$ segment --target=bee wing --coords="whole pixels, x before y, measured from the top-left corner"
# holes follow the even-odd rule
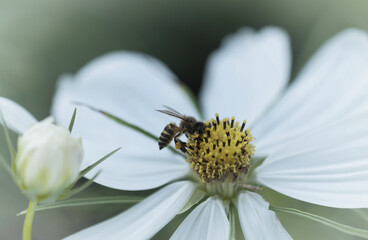
[[[180,119],[185,120],[185,116],[175,111],[174,113],[174,111],[166,110],[156,110],[156,111],[172,116]]]
[[[164,107],[171,112],[176,113],[178,115],[185,116],[181,114],[181,113],[174,109],[168,106],[164,105],[162,106]]]

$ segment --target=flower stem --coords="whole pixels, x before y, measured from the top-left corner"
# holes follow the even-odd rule
[[[31,240],[31,233],[33,220],[35,211],[37,204],[37,202],[30,201],[30,203],[27,212],[23,228],[23,240]]]

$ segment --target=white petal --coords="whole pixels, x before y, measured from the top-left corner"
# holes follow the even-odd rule
[[[269,203],[264,200],[261,196],[255,193],[251,192],[243,192],[239,194],[236,204],[238,211],[240,221],[244,236],[248,240],[270,239],[279,240],[283,240],[292,239],[285,229],[283,227],[278,219],[276,215],[273,211],[269,210]]]
[[[313,132],[285,146],[269,156],[262,165],[255,169],[254,173],[255,180],[259,183],[267,186],[281,193],[297,199],[325,206],[344,208],[361,208],[368,207],[368,124],[367,126],[368,112],[341,120],[327,126],[323,129]]]
[[[190,172],[190,167],[182,157],[169,153],[160,155],[160,152],[148,156],[139,152],[130,154],[124,152],[125,148],[123,147],[120,151],[114,154],[114,158],[105,160],[98,169],[102,169],[102,171],[94,182],[113,188],[123,190],[139,190],[152,189],[163,185],[171,181],[186,177]],[[94,170],[86,176],[90,178],[99,170]],[[111,150],[106,149],[106,153]],[[93,159],[97,160],[96,157]],[[83,165],[85,168],[86,164]]]
[[[273,156],[290,155],[291,153],[315,151],[322,149],[333,148],[338,146],[342,146],[349,142],[355,141],[362,138],[368,131],[368,111],[361,111],[360,113],[356,113],[350,116],[335,120],[307,132],[298,138],[290,137],[275,144],[267,145],[267,149],[271,152]],[[270,161],[272,159],[268,159],[265,163]],[[257,149],[258,151],[258,144]]]
[[[95,240],[93,239],[100,240],[114,240],[121,239],[128,240],[132,239],[133,240],[149,239],[169,222],[183,207],[190,198],[195,188],[194,184],[187,181],[173,183],[167,186],[152,195],[123,213],[116,216],[103,222],[83,230],[64,239],[67,240]]]
[[[209,198],[198,206],[191,212],[174,233],[170,239],[173,240],[201,239],[202,240],[228,240],[230,233],[230,224],[227,218],[222,201],[218,199],[213,198]]]
[[[354,29],[350,29],[342,32],[326,42],[308,63],[280,101],[273,107],[271,111],[262,118],[252,130],[253,135],[258,139],[256,143],[258,154],[261,152],[268,154],[272,152],[267,147],[280,143],[285,139],[302,135],[309,131],[330,121],[350,115],[368,106],[368,38],[366,32]]]
[[[280,94],[288,82],[291,65],[291,56],[288,36],[282,29],[275,27],[267,27],[258,32],[251,29],[241,29],[235,34],[226,38],[221,48],[211,55],[207,68],[205,78],[200,97],[206,118],[213,118],[215,113],[219,113],[222,117],[230,117],[234,116],[241,121],[247,120],[249,127],[257,119],[261,116]]]
[[[174,108],[183,113],[197,117],[195,109],[187,95],[182,91],[176,78],[161,62],[143,54],[127,52],[116,52],[104,56],[94,61],[81,70],[75,77],[65,76],[60,80],[55,97],[52,111],[59,123],[69,123],[71,114],[75,106],[72,102],[82,102],[111,113],[127,121],[139,126],[159,137],[165,125],[172,121],[179,122],[179,120],[155,111],[157,109],[162,109],[162,105],[167,105]],[[73,131],[75,135],[82,136],[86,155],[82,167],[89,165],[117,147],[122,146],[122,150],[105,161],[100,167],[103,171],[96,181],[109,187],[128,190],[139,190],[153,188],[185,175],[188,171],[188,165],[179,157],[175,156],[166,149],[158,152],[158,142],[115,122],[102,115],[84,107],[79,106],[76,120]],[[99,169],[97,169],[88,176],[91,176]],[[137,181],[141,176],[145,177]]]
[[[27,129],[33,124],[37,122],[36,118],[31,115],[28,111],[18,104],[6,98],[2,97],[0,97],[0,112],[3,116],[4,120],[5,120],[8,127],[18,133],[22,133]],[[2,124],[2,120],[0,117],[0,124]]]

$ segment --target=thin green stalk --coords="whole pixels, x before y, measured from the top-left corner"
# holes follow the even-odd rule
[[[362,209],[354,209],[355,212],[363,219],[368,222],[368,213],[364,211],[366,210]]]
[[[269,206],[270,210],[287,213],[303,217],[320,223],[330,227],[347,234],[368,239],[368,230],[357,228],[342,224],[320,216],[302,211],[297,209],[281,207]]]
[[[105,117],[109,118],[114,121],[120,124],[136,131],[154,140],[154,141],[158,141],[158,137],[144,129],[132,123],[126,121],[108,112],[98,109],[87,104],[78,102],[74,102],[74,104],[75,104],[86,107],[105,116]],[[181,156],[185,158],[185,155],[178,151],[174,148],[172,146],[168,146],[168,149],[173,152],[173,153]]]
[[[29,207],[28,208],[26,217],[24,222],[23,233],[23,240],[31,240],[31,235],[33,220],[37,204],[37,202],[30,201]]]
[[[4,157],[3,158],[1,154],[0,156],[0,165],[4,167],[3,168],[13,176],[13,173],[10,167]]]
[[[35,211],[39,211],[52,209],[66,207],[70,207],[85,206],[89,205],[108,204],[131,204],[139,202],[143,200],[143,197],[137,196],[122,196],[116,197],[104,197],[86,198],[72,199],[60,201],[52,203],[47,203],[38,205]],[[17,214],[17,216],[21,215],[26,214],[26,210],[23,211]]]

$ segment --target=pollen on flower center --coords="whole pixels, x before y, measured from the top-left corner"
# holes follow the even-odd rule
[[[205,125],[205,130],[203,134],[187,134],[188,140],[186,144],[187,152],[187,161],[191,163],[191,167],[199,176],[203,181],[208,183],[213,182],[222,182],[227,178],[234,182],[240,174],[248,172],[250,158],[254,151],[254,146],[250,143],[253,139],[249,129],[245,129],[246,120],[240,125],[233,116],[231,120],[227,118],[220,120],[218,114],[216,114],[216,120],[212,119],[204,123]]]

